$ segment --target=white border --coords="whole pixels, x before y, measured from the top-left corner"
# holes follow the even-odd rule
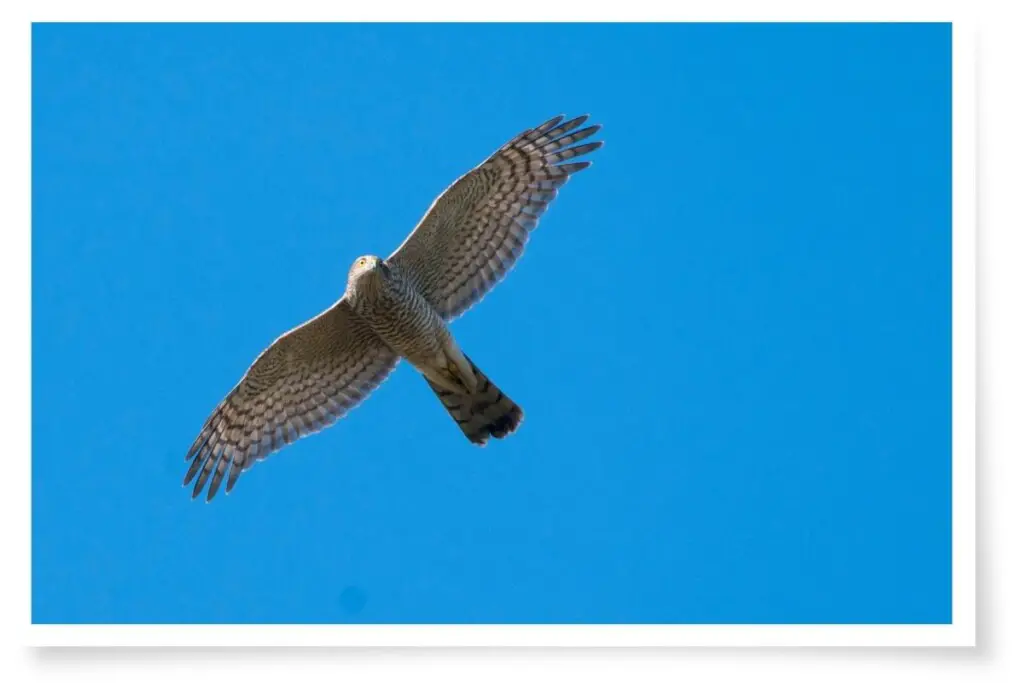
[[[456,646],[479,647],[619,647],[732,646],[755,647],[792,646],[974,646],[974,632],[955,622],[951,625],[567,625],[160,625],[31,625],[29,644],[38,646],[169,645],[173,646],[350,647],[386,646],[447,647]]]
[[[952,244],[952,402],[952,473],[953,627],[970,636],[970,644],[974,644],[976,621],[976,288],[976,94],[975,90],[976,52],[974,27],[956,21],[953,27],[952,144],[953,219]]]
[[[974,24],[956,17],[953,32],[953,568],[953,623],[949,625],[538,625],[326,625],[29,625],[24,632],[26,644],[40,646],[154,645],[215,646],[563,646],[567,647],[710,646],[973,646],[975,642],[975,220],[975,65]],[[760,19],[783,20],[815,16],[816,20],[865,20],[865,17],[821,16],[822,11],[772,12],[777,15],[719,10],[690,13],[686,20]],[[109,20],[114,14],[71,4],[58,13],[46,12],[32,20]],[[444,19],[445,13],[407,11],[393,12],[379,6],[356,12],[357,19]],[[127,5],[115,16],[155,20]],[[203,21],[231,18],[226,12],[214,10],[198,13]],[[573,18],[556,11],[539,13],[531,16],[568,20]],[[25,622],[31,622],[30,590],[23,596]],[[255,17],[277,20],[276,10],[257,9]],[[921,20],[912,16],[890,12],[886,20]],[[324,19],[323,13],[304,11],[303,19]],[[518,17],[488,14],[485,19],[516,19],[524,15],[519,10]],[[199,19],[194,11],[175,20]],[[637,21],[635,14],[621,19]]]

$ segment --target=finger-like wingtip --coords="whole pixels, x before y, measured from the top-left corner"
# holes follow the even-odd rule
[[[228,478],[225,488],[225,495],[230,495],[242,471],[242,466],[237,467],[233,466]]]
[[[536,127],[524,132],[524,136],[529,135],[531,136],[536,135],[540,135],[552,129],[561,123],[565,116],[564,114],[558,114]]]
[[[214,498],[218,491],[220,487],[220,480],[211,481],[206,498],[206,502],[210,502]]]

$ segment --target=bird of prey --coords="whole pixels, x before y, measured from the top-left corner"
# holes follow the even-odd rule
[[[185,457],[190,463],[182,485],[186,486],[198,475],[192,494],[194,500],[208,483],[207,502],[213,498],[226,474],[226,493],[231,491],[241,473],[291,442],[332,424],[379,386],[403,357],[420,372],[467,439],[483,446],[490,437],[503,438],[515,430],[524,416],[520,407],[503,393],[457,344],[447,324],[481,299],[513,266],[522,253],[529,236],[557,192],[573,174],[591,165],[577,158],[601,147],[601,141],[576,144],[594,135],[601,126],[582,127],[589,117],[585,115],[566,121],[560,115],[513,138],[475,168],[458,179],[437,198],[409,236],[390,257],[360,256],[351,266],[343,296],[327,310],[279,337],[258,356],[238,383],[211,413]]]

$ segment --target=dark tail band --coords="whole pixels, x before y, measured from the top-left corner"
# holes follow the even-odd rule
[[[514,432],[523,418],[523,411],[487,378],[467,356],[477,382],[477,389],[472,395],[453,392],[435,384],[428,379],[427,381],[449,413],[469,440],[477,445],[484,445],[490,437],[502,438]]]

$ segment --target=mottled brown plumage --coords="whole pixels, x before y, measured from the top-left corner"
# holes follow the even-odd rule
[[[459,348],[446,324],[482,298],[504,276],[522,254],[530,232],[570,175],[590,165],[586,161],[569,161],[598,148],[602,142],[575,145],[594,134],[600,127],[579,128],[587,119],[586,115],[564,122],[561,115],[514,138],[440,195],[408,238],[386,261],[374,256],[359,257],[350,270],[345,295],[328,310],[277,339],[255,362],[209,417],[185,458],[191,461],[184,483],[194,480],[193,498],[209,483],[207,501],[214,496],[226,475],[226,491],[231,491],[241,472],[294,440],[329,426],[373,391],[404,357],[421,373],[466,437],[477,444],[509,435],[521,423],[523,412]]]

